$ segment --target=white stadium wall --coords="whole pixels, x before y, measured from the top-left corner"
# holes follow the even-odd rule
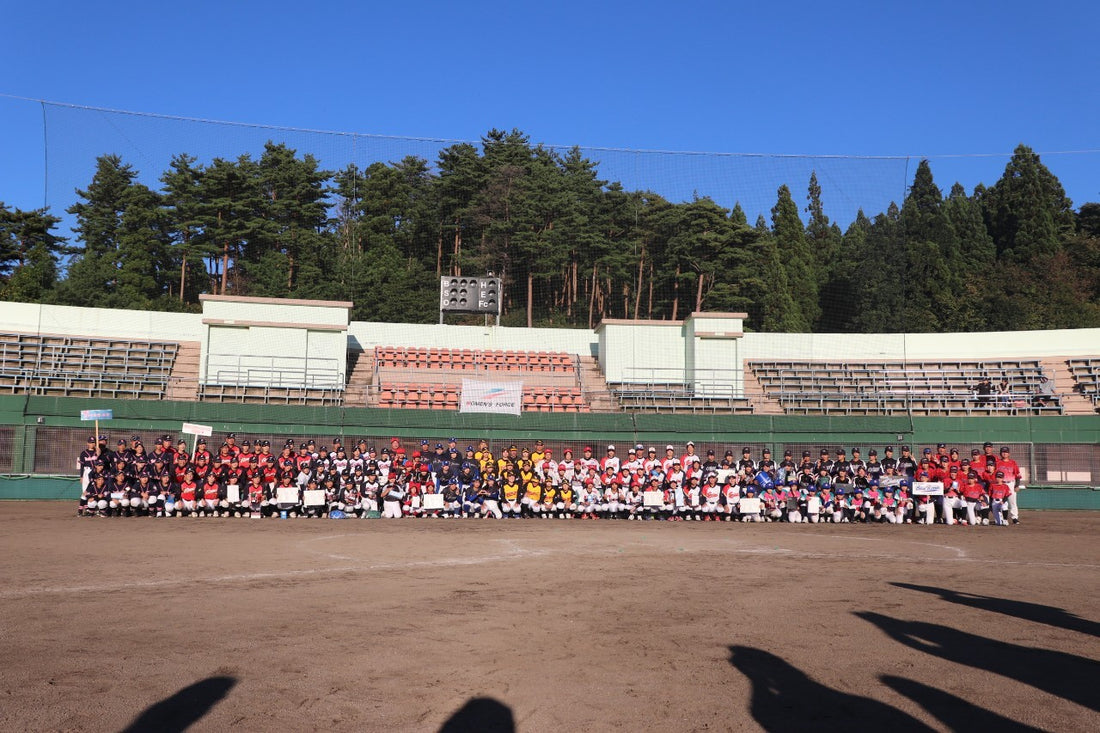
[[[0,331],[154,341],[200,342],[206,352],[250,355],[269,362],[283,355],[293,360],[318,359],[342,372],[346,350],[372,351],[375,346],[412,346],[456,349],[558,351],[598,358],[608,382],[680,382],[707,391],[706,383],[726,382],[739,391],[743,364],[755,360],[906,361],[966,360],[1093,356],[1100,354],[1100,329],[931,334],[808,334],[740,333],[743,314],[692,314],[685,322],[608,320],[593,330],[359,322],[347,322],[350,303],[205,296],[202,315],[14,303],[0,303]],[[698,372],[694,381],[690,374],[692,367]]]

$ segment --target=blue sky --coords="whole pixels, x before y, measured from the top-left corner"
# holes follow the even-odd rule
[[[94,106],[203,118],[387,135],[476,140],[492,127],[522,129],[536,142],[661,150],[868,155],[1008,153],[1021,141],[1039,151],[1100,150],[1100,43],[1100,2],[934,1],[916,3],[846,2],[731,3],[727,2],[403,2],[227,2],[82,4],[45,1],[5,7],[6,39],[0,47],[0,93]],[[43,204],[42,109],[35,104],[0,98],[0,201],[27,209]],[[1100,154],[1043,157],[1076,204],[1100,200]],[[956,178],[968,187],[997,180],[1007,158],[932,158],[933,173],[945,192]],[[857,201],[862,167],[834,170],[844,201],[824,183],[827,213],[844,220],[856,204],[876,213],[881,201]],[[674,198],[721,189],[705,165],[697,171],[666,170],[648,183]],[[761,201],[774,198],[774,174],[753,166]],[[781,165],[798,200],[805,196],[804,170],[789,171]],[[55,135],[81,135],[73,125],[51,132],[55,155],[68,149]],[[193,138],[171,140],[176,151],[192,151]],[[899,199],[903,187],[878,182],[892,190],[882,195]],[[72,203],[50,194],[54,208]]]

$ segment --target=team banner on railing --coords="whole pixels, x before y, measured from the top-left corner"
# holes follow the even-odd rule
[[[522,382],[506,382],[484,381],[469,379],[463,379],[460,403],[460,412],[498,413],[520,415],[522,406]]]

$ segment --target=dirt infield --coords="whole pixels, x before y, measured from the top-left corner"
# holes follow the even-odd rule
[[[361,730],[721,730],[986,729],[1098,730],[1100,722],[1100,514],[1028,512],[1018,527],[821,526],[563,521],[140,519],[75,518],[72,503],[0,503],[2,730],[181,730]]]

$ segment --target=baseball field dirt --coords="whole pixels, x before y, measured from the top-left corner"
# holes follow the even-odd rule
[[[1,730],[192,730],[481,731],[899,730],[1100,731],[1100,514],[1031,512],[1015,527],[805,525],[535,520],[387,520],[77,518],[73,503],[0,503]]]

